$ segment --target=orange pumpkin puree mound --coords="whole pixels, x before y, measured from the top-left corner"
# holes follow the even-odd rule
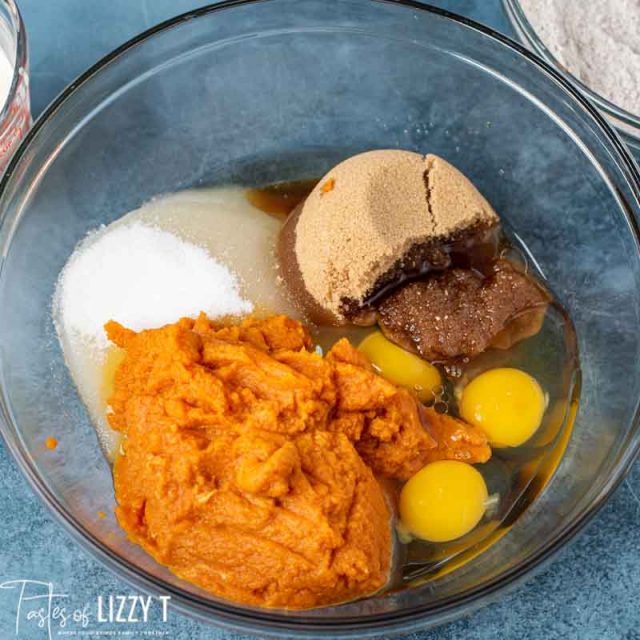
[[[487,460],[491,452],[479,430],[421,407],[408,391],[397,388],[376,374],[364,356],[343,339],[323,358],[313,351],[310,336],[301,324],[283,316],[248,320],[234,325],[211,321],[203,315],[196,320],[185,319],[162,328],[135,333],[112,321],[106,327],[110,339],[126,353],[116,372],[109,419],[113,428],[124,433],[122,452],[115,461],[114,476],[118,520],[131,539],[179,576],[219,596],[245,604],[296,609],[332,604],[372,594],[386,585],[392,557],[391,511],[376,475],[405,480],[427,462],[445,457],[475,461]]]

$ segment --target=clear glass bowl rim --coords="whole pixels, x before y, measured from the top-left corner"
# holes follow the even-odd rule
[[[584,84],[576,77],[568,72],[562,72],[563,66],[545,45],[526,16],[519,0],[502,0],[502,4],[512,26],[518,35],[534,52],[562,74],[570,78],[572,82],[578,86],[580,90],[614,121],[615,126],[619,126],[621,132],[632,139],[633,144],[640,146],[640,115],[632,113],[623,109],[594,91]]]
[[[640,410],[635,413],[626,441],[622,445],[615,473],[605,481],[599,495],[578,517],[568,523],[534,553],[528,560],[481,585],[470,589],[445,602],[428,602],[411,610],[346,618],[321,620],[302,616],[290,617],[276,610],[243,609],[230,603],[221,605],[170,585],[129,563],[109,550],[66,511],[46,485],[11,431],[18,432],[17,426],[11,418],[4,389],[0,389],[0,432],[7,447],[36,494],[75,540],[111,571],[143,590],[170,595],[173,606],[181,612],[235,631],[268,635],[279,638],[320,637],[379,637],[380,632],[405,633],[447,622],[487,603],[546,563],[591,520],[623,480],[640,451]],[[449,11],[413,0],[368,0],[375,4],[397,5],[402,8],[434,14],[487,36],[523,56],[556,82],[597,125],[602,135],[618,154],[618,166],[628,181],[636,201],[640,204],[640,172],[628,149],[598,109],[554,66],[525,47],[491,28]],[[236,7],[273,2],[279,0],[224,0],[175,16],[141,33],[110,52],[68,85],[41,114],[16,151],[0,181],[0,207],[12,177],[39,131],[69,98],[112,61],[156,35],[191,20]],[[635,216],[626,210],[627,218],[638,245],[640,245],[640,226]],[[5,223],[2,215],[0,225]]]
[[[0,106],[0,123],[3,123],[7,118],[12,105],[15,99],[21,79],[22,70],[26,69],[28,60],[28,51],[26,29],[19,8],[14,0],[3,0],[8,7],[13,19],[13,27],[15,31],[16,43],[16,53],[13,71],[12,83],[4,105]]]

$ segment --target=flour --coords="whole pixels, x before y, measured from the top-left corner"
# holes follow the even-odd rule
[[[634,114],[640,114],[640,0],[532,0],[521,0],[521,5],[528,19],[541,40],[556,58],[567,70],[595,92],[625,110]]]

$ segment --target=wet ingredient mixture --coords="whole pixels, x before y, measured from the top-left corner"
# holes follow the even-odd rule
[[[96,351],[56,314],[61,344],[82,396],[117,446],[105,447],[114,464],[118,520],[132,540],[181,577],[229,600],[268,607],[303,608],[331,604],[403,587],[456,567],[491,544],[544,485],[567,443],[567,423],[575,413],[575,347],[570,321],[525,263],[515,260],[501,230],[499,216],[467,178],[443,159],[399,150],[383,150],[350,157],[319,180],[249,189],[230,187],[189,191],[159,198],[99,232],[98,238],[140,225],[198,250],[232,276],[231,285],[205,316],[191,308],[168,319],[157,312],[172,306],[171,288],[141,287],[133,305],[141,324],[119,313],[128,292],[117,247],[105,258],[117,263],[101,274],[100,283],[123,282],[112,289],[114,320],[90,331],[110,346]],[[234,317],[214,317],[239,300]],[[100,394],[101,402],[92,405],[89,391]],[[185,274],[186,287],[200,281]]]

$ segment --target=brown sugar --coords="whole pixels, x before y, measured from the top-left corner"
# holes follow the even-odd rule
[[[491,346],[506,348],[523,338],[536,333],[540,328],[550,296],[536,283],[505,260],[499,260],[492,266],[492,272],[486,276],[469,269],[450,269],[424,280],[410,283],[392,293],[378,307],[379,324],[388,338],[410,351],[416,352],[428,361],[447,362],[476,356]]]
[[[424,268],[424,261],[439,260],[438,249],[465,234],[496,226],[500,220],[492,208],[467,178],[440,157],[398,150],[379,150],[359,154],[340,163],[327,174],[288,220],[281,237],[281,257],[283,274],[296,294],[303,288],[303,303],[310,301],[336,323],[344,322],[349,312],[357,309],[393,273]]]

